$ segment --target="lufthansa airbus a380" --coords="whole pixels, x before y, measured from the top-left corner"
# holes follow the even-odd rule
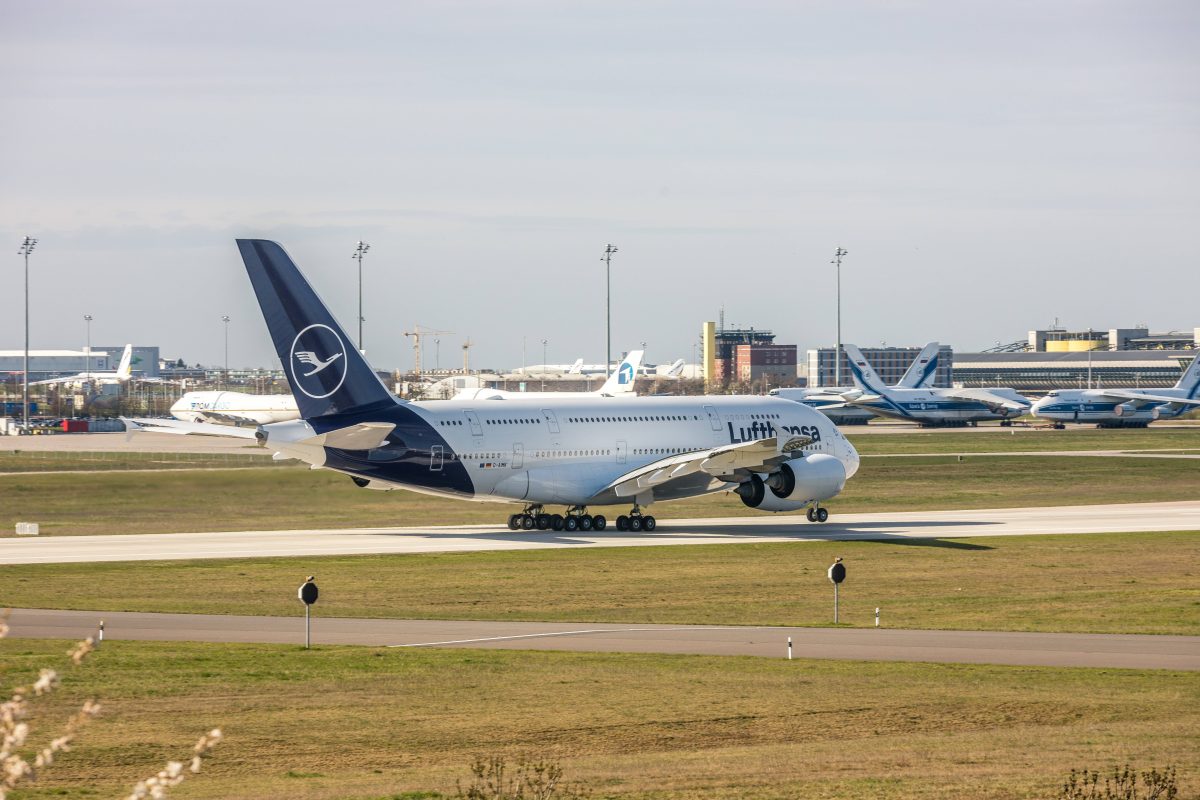
[[[238,240],[239,249],[300,411],[301,419],[259,426],[258,430],[226,428],[232,436],[254,437],[281,455],[347,474],[360,488],[409,490],[464,499],[523,504],[522,512],[509,516],[510,529],[605,529],[608,519],[588,509],[599,506],[628,506],[616,519],[618,530],[654,530],[655,518],[642,510],[652,503],[732,489],[746,506],[766,511],[808,510],[809,520],[825,522],[829,512],[819,504],[837,495],[860,464],[856,450],[826,417],[804,405],[776,398],[751,396],[643,397],[614,402],[611,398],[570,396],[488,400],[480,403],[399,401],[387,390],[278,243],[264,240]],[[566,506],[565,514],[549,513],[550,505]]]

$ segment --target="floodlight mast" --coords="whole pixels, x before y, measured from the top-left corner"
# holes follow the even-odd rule
[[[611,272],[610,268],[612,255],[618,252],[618,248],[609,243],[602,259],[606,264],[606,380],[611,374]]]
[[[17,254],[24,256],[24,294],[25,316],[24,339],[23,375],[23,427],[26,434],[30,432],[29,421],[29,257],[39,240],[26,234]]]
[[[848,251],[839,246],[835,252],[835,260],[830,263],[836,264],[837,285],[836,318],[837,334],[836,338],[835,359],[835,371],[834,386],[841,387],[840,367],[842,347],[841,340],[841,324],[840,269],[842,257],[847,255]]]
[[[86,332],[85,377],[85,382],[90,385],[91,381],[90,368],[90,326],[94,316],[86,313],[83,318],[86,324]]]
[[[228,324],[231,319],[228,315],[223,315],[221,318],[224,324],[224,388],[227,392],[229,388],[229,370],[228,347]]]
[[[351,258],[358,260],[358,290],[359,298],[358,321],[358,345],[360,353],[365,353],[363,345],[363,325],[364,321],[363,312],[363,279],[362,264],[363,256],[370,250],[370,244],[359,239]]]

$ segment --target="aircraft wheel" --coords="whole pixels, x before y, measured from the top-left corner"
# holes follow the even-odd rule
[[[512,514],[508,519],[508,525],[509,529],[514,531],[520,529],[521,525],[520,518],[521,515],[517,514]]]
[[[816,522],[816,509],[813,507],[809,507],[806,512],[806,516],[809,522]]]
[[[616,527],[618,531],[627,531],[629,527],[629,518],[624,515],[619,515],[616,520]]]
[[[607,525],[607,519],[602,515],[596,515],[593,519],[593,526],[594,530],[604,530]]]
[[[628,525],[628,529],[632,532],[638,532],[642,530],[643,524],[643,519],[638,516],[633,516],[629,518]]]
[[[642,524],[643,530],[650,532],[655,531],[657,523],[655,517],[651,515],[642,517]]]
[[[579,519],[574,516],[567,516],[564,520],[564,526],[566,531],[576,531],[579,526]]]
[[[532,515],[522,514],[521,517],[521,526],[523,530],[534,530],[536,523],[534,518]]]
[[[554,531],[561,531],[564,527],[564,520],[563,515],[555,514],[551,516],[551,526]]]
[[[829,513],[826,508],[819,508],[816,513],[816,521],[820,523],[825,523],[828,519]]]
[[[579,528],[584,531],[589,531],[593,529],[594,521],[591,516],[585,514],[580,516],[579,521]]]
[[[550,529],[551,523],[549,515],[543,514],[539,514],[536,518],[536,526],[538,530],[544,531]]]

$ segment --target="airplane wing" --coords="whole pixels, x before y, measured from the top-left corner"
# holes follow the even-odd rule
[[[253,413],[239,413],[224,411],[198,410],[193,413],[204,418],[224,425],[265,424],[271,421],[270,415],[267,411],[257,416]]]
[[[1029,406],[982,388],[964,388],[960,389],[950,389],[945,391],[946,396],[967,400],[971,400],[983,403],[994,408],[1002,408],[1009,411],[1021,411],[1028,410]]]
[[[1136,406],[1167,404],[1200,406],[1200,399],[1192,399],[1150,394],[1142,392],[1120,390],[1116,389],[1104,389],[1101,396],[1110,399],[1123,402],[1131,402]]]
[[[739,473],[769,472],[812,441],[811,437],[798,435],[786,435],[670,456],[622,475],[602,489],[597,495],[610,491],[619,497],[630,497],[675,479],[701,472],[719,480],[730,482],[738,481]]]
[[[227,425],[187,422],[169,419],[127,418],[121,417],[128,433],[143,432],[151,432],[181,435],[206,435],[257,440],[257,428],[243,428]]]

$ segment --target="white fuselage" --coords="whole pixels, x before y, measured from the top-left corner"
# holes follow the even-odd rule
[[[1183,405],[1175,406],[1151,402],[1139,402],[1134,398],[1115,398],[1106,394],[1104,389],[1053,390],[1033,405],[1032,412],[1035,416],[1056,421],[1090,423],[1121,422],[1128,423],[1132,422],[1145,423],[1161,419],[1170,419],[1195,408]],[[1163,397],[1189,399],[1185,391],[1177,388],[1146,389],[1145,394]],[[1126,391],[1130,396],[1142,393],[1132,389]]]
[[[629,472],[679,454],[701,453],[747,441],[771,438],[779,431],[811,438],[793,463],[800,465],[806,457],[832,457],[841,463],[849,478],[859,467],[859,454],[829,419],[808,407],[788,400],[755,396],[641,397],[615,402],[610,398],[560,396],[556,398],[497,400],[475,404],[441,401],[405,404],[446,441],[448,453],[428,469],[443,470],[456,460],[465,468],[476,500],[603,505],[636,502],[643,504],[705,494],[734,486],[736,481],[721,480],[701,471],[630,496],[605,494],[606,487]],[[325,448],[287,442],[289,426],[306,425],[296,422],[266,427],[267,446],[314,464],[371,480],[371,488],[402,488],[463,497],[463,492],[440,492],[435,482],[381,479],[383,473],[354,469]]]
[[[199,391],[185,393],[169,410],[174,419],[189,422],[211,422],[268,424],[298,419],[299,413],[295,399],[291,394],[282,395],[255,395],[237,392],[215,391]]]

